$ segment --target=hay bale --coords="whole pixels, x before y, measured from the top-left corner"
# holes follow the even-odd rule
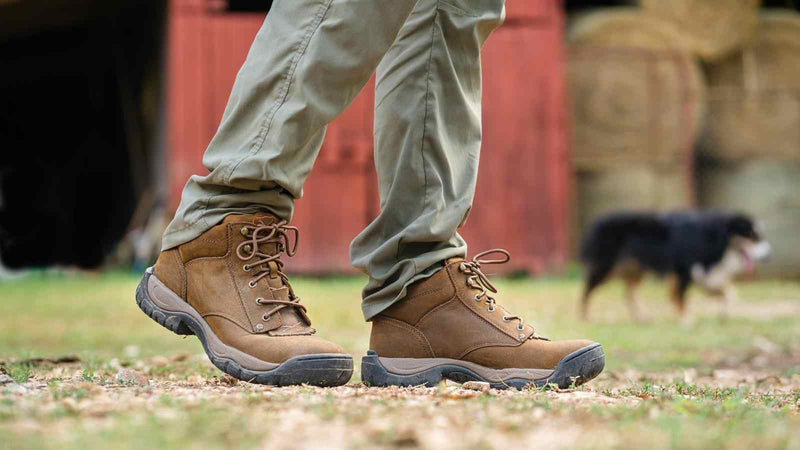
[[[751,44],[735,55],[710,66],[708,71],[710,88],[708,137],[704,152],[713,158],[724,161],[736,161],[749,159],[766,158],[784,161],[800,161],[800,14],[787,10],[764,13],[760,19],[756,35]]]
[[[705,104],[705,85],[700,68],[682,46],[680,36],[671,24],[643,14],[636,9],[620,8],[591,13],[575,21],[569,31],[568,87],[570,100],[572,161],[576,167],[588,169],[624,167],[632,163],[670,167],[686,164],[699,130]]]
[[[644,11],[675,24],[691,52],[704,60],[713,61],[732,53],[748,42],[755,32],[760,0],[640,0],[640,4]]]
[[[567,42],[573,46],[615,47],[638,48],[648,50],[689,51],[688,43],[685,38],[673,24],[658,17],[646,14],[638,8],[619,7],[598,10],[588,13],[579,15],[570,22],[567,32]]]
[[[576,173],[575,188],[577,195],[577,223],[579,235],[584,233],[592,222],[603,215],[616,211],[629,210],[665,211],[680,208],[684,208],[692,204],[693,197],[692,178],[690,171],[677,168],[670,170],[639,165],[625,168],[595,171],[580,171]]]
[[[800,207],[800,162],[792,163],[772,161],[750,161],[734,164],[699,167],[698,192],[700,205],[706,207],[723,208],[744,211],[763,221],[767,240],[772,244],[773,252],[769,260],[759,265],[759,274],[774,276],[800,276]]]

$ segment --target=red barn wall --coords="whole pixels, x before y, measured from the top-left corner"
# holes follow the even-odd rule
[[[560,268],[568,255],[568,175],[565,118],[564,61],[562,42],[563,13],[560,0],[509,0],[507,23],[492,35],[483,52],[484,84],[484,139],[475,205],[466,225],[461,231],[470,244],[470,255],[488,248],[503,247],[512,252],[512,262],[499,270],[536,272]],[[205,0],[173,0],[170,10],[168,81],[169,182],[171,206],[177,207],[181,190],[189,175],[207,173],[200,159],[220,120],[237,71],[244,60],[252,40],[263,21],[263,14],[223,12],[218,3]],[[287,267],[297,273],[352,272],[348,259],[348,243],[379,211],[372,151],[373,82],[369,84],[347,111],[330,126],[321,153],[304,189],[304,197],[298,201],[293,223],[302,229],[301,249]]]

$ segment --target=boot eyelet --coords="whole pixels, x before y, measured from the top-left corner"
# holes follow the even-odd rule
[[[248,236],[249,232],[249,231],[246,227],[242,227],[240,231],[243,236]]]
[[[508,322],[509,318],[508,320],[508,316],[503,316],[502,319],[504,322]]]
[[[264,326],[263,324],[259,323],[257,324],[256,324],[255,328],[258,330],[263,330]]]
[[[488,309],[488,313],[489,311],[490,313],[495,311],[495,307],[492,305],[490,305]]]
[[[476,294],[474,297],[474,299],[478,302],[480,302],[482,300],[480,294]]]
[[[520,325],[517,326],[517,330],[522,331],[524,330],[524,326],[520,324]]]
[[[252,248],[253,247],[249,244],[246,244],[243,248],[244,251],[248,253],[251,252]]]
[[[244,270],[242,271],[248,272],[252,269],[251,268],[249,265],[245,264],[246,265],[243,265],[242,269]]]
[[[250,281],[248,284],[248,285],[250,288],[254,288],[256,287],[256,283],[254,281]]]
[[[258,298],[257,298],[255,302],[259,305],[263,305],[263,303],[264,299],[260,297]]]
[[[525,334],[521,333],[519,335],[519,339],[522,340],[525,338]]]
[[[270,316],[268,316],[265,314],[266,315],[262,315],[262,320],[267,321],[271,320],[270,319]]]

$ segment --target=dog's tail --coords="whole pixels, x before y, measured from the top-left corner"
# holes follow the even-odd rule
[[[638,239],[648,236],[663,239],[667,232],[666,228],[658,214],[635,212],[617,212],[601,217],[590,226],[582,241],[580,252],[581,261],[588,267],[593,267],[612,264],[620,258],[622,252],[634,250],[630,247],[636,247]]]

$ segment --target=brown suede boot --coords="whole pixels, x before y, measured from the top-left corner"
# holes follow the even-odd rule
[[[209,358],[219,369],[241,380],[262,384],[283,385],[309,384],[319,386],[336,386],[345,384],[352,376],[353,360],[339,346],[315,336],[305,308],[293,291],[282,269],[281,252],[292,257],[297,247],[298,230],[269,215],[231,215],[196,239],[172,249],[162,252],[155,266],[147,270],[137,290],[136,296],[139,307],[154,320],[177,334],[195,335],[200,339]],[[289,245],[289,234],[294,234],[294,246]]]
[[[444,378],[460,382],[473,380],[488,382],[495,388],[537,386],[552,383],[564,389],[572,384],[579,385],[597,376],[603,370],[605,357],[601,345],[587,340],[551,341],[536,334],[532,326],[523,323],[522,319],[505,311],[489,294],[498,292],[480,269],[482,264],[505,263],[511,258],[505,250],[491,250],[478,255],[470,262],[457,258],[446,260],[444,269],[431,277],[408,286],[406,297],[373,319],[369,353],[362,361],[362,379],[366,385],[379,386],[395,385],[408,386],[419,385],[434,386]],[[503,253],[504,260],[480,260],[489,253]]]

